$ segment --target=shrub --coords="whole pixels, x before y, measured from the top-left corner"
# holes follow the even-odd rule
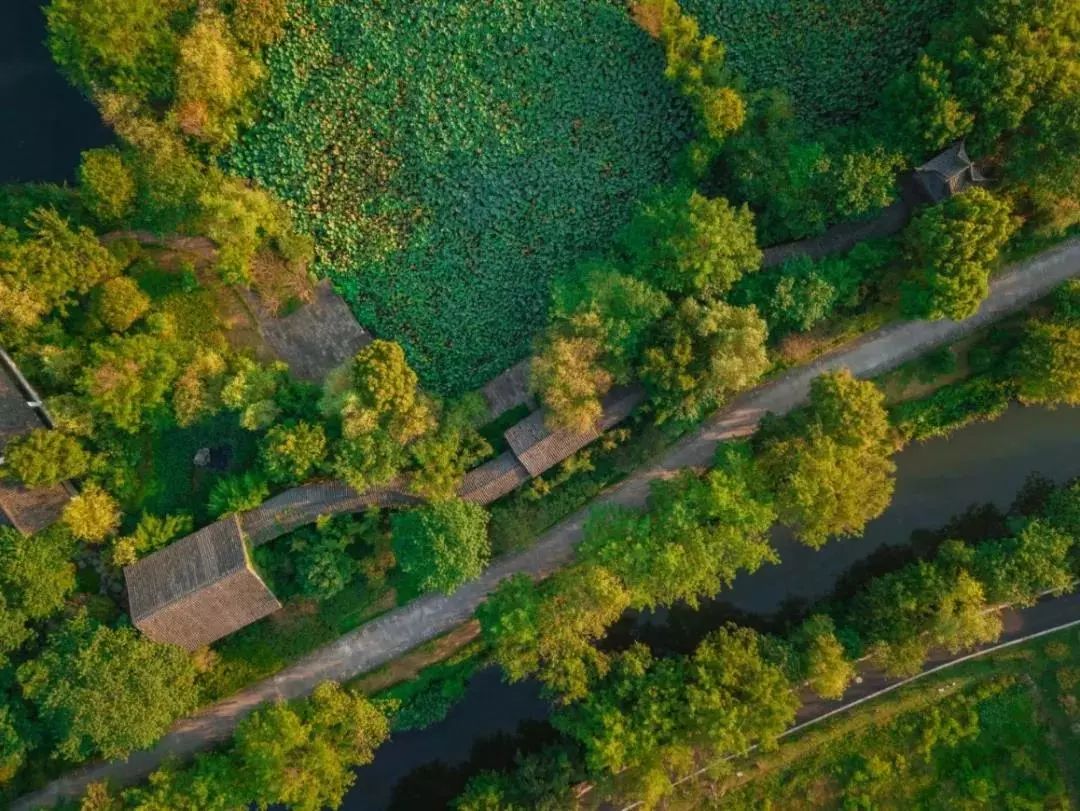
[[[80,477],[87,471],[91,458],[78,439],[56,430],[37,429],[22,437],[12,440],[3,451],[4,466],[9,474],[30,487],[54,485],[66,480]]]
[[[264,478],[253,472],[249,471],[244,473],[222,478],[215,483],[209,495],[208,508],[211,514],[218,517],[233,513],[242,512],[258,507],[269,495],[269,488]]]
[[[77,539],[93,543],[100,543],[115,532],[120,526],[121,512],[115,499],[96,485],[88,484],[81,493],[73,497],[65,507],[62,518],[65,524]]]
[[[450,594],[466,581],[479,575],[488,561],[490,550],[487,532],[488,513],[478,505],[456,499],[429,505],[395,515],[391,521],[395,557],[403,574],[422,591],[440,591]]]
[[[80,198],[96,219],[101,223],[107,225],[122,221],[128,216],[132,209],[136,193],[135,179],[131,170],[125,163],[119,151],[114,148],[91,149],[83,152],[78,174]]]
[[[125,331],[129,328],[148,311],[150,304],[149,298],[132,279],[122,276],[105,281],[97,290],[97,295],[94,301],[94,313],[109,330],[117,333]]]
[[[327,439],[322,425],[301,421],[294,424],[279,424],[272,426],[260,442],[261,464],[270,480],[281,483],[301,483],[319,468],[327,454]]]

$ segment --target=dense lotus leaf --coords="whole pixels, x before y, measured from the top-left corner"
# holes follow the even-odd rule
[[[428,389],[449,394],[475,386],[528,353],[533,336],[545,322],[550,280],[588,254],[604,251],[629,216],[632,202],[658,183],[669,181],[673,159],[691,132],[691,114],[663,76],[662,50],[632,21],[618,0],[501,0],[495,3],[443,0],[420,3],[322,2],[297,2],[288,36],[268,52],[270,77],[259,122],[246,133],[227,160],[231,167],[264,183],[288,201],[302,225],[319,240],[317,271],[333,278],[362,322],[380,336],[401,342]]]

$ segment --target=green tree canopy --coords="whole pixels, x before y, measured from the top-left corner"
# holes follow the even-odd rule
[[[351,439],[382,432],[399,444],[405,444],[428,432],[433,426],[432,405],[420,390],[416,373],[410,367],[399,344],[383,340],[375,340],[329,377],[321,404],[322,411],[329,416],[341,417],[343,436]]]
[[[133,172],[125,162],[119,150],[112,147],[83,151],[78,175],[80,198],[96,219],[105,226],[124,221],[132,210],[136,194],[136,185]]]
[[[178,55],[176,104],[172,112],[181,131],[218,149],[235,139],[239,125],[251,124],[254,114],[253,93],[267,71],[258,59],[240,47],[230,31],[225,16],[211,5],[200,8],[195,23],[179,42]]]
[[[52,0],[45,11],[49,30],[49,46],[55,61],[74,83],[89,93],[106,89],[114,89],[141,97],[166,98],[172,85],[172,72],[176,57],[176,36],[170,26],[170,15],[188,4],[181,0]]]
[[[115,532],[119,527],[122,515],[117,501],[97,484],[87,484],[80,493],[71,498],[63,510],[62,519],[75,538],[91,543],[100,543]]]
[[[33,536],[26,536],[12,528],[0,526],[0,582],[8,609],[15,609],[29,619],[43,619],[56,613],[63,605],[67,596],[74,590],[76,570],[71,558],[75,550],[72,538],[62,528],[54,527]]]
[[[489,516],[484,507],[457,499],[450,499],[395,514],[391,521],[394,552],[398,565],[407,578],[421,591],[441,591],[448,594],[481,573],[490,556],[490,544],[487,533]]]
[[[653,659],[642,646],[636,646],[616,660],[610,674],[584,700],[555,714],[554,725],[583,744],[589,770],[596,774],[612,774],[633,767],[656,768],[673,747],[701,747],[714,754],[727,755],[746,751],[752,744],[771,741],[788,727],[799,704],[782,670],[763,656],[763,638],[750,629],[729,626],[711,633],[691,656]]]
[[[802,674],[813,691],[822,698],[836,700],[841,698],[856,674],[855,666],[846,656],[844,649],[836,635],[836,630],[833,620],[828,615],[818,614],[812,616],[802,623],[793,635],[793,641],[800,654]]]
[[[1080,318],[1070,324],[1061,319],[1047,320],[1033,320],[1029,325],[1015,360],[1015,366],[1019,397],[1023,402],[1050,405],[1080,405]]]
[[[907,257],[915,271],[902,290],[902,306],[905,313],[912,317],[964,319],[974,314],[987,294],[990,271],[1000,252],[1016,228],[1008,202],[977,186],[951,198],[942,204],[927,208],[917,215],[903,232]]]
[[[91,458],[79,440],[58,430],[36,429],[28,434],[11,441],[4,449],[4,468],[11,476],[31,487],[54,485],[66,480],[80,477],[87,471]]]
[[[82,392],[87,395],[93,409],[111,420],[119,429],[134,434],[142,425],[148,413],[164,405],[166,396],[179,371],[174,342],[153,334],[142,333],[123,336],[113,336],[92,346],[91,359],[79,382]]]
[[[150,747],[177,718],[193,709],[196,703],[195,669],[188,654],[178,647],[153,643],[131,628],[110,629],[81,613],[51,634],[39,656],[19,666],[17,676],[24,695],[34,705],[58,756],[77,761],[96,755],[106,758],[124,758],[132,751]]]
[[[235,735],[234,751],[252,791],[248,799],[261,806],[283,804],[298,811],[321,811],[325,806],[337,807],[355,779],[354,768],[371,762],[375,751],[389,735],[389,725],[383,714],[363,695],[353,694],[330,681],[317,686],[309,700],[291,704],[279,703],[258,709],[240,724]]]
[[[892,497],[895,466],[889,457],[894,449],[883,395],[872,382],[856,380],[846,369],[817,377],[811,385],[810,404],[803,412],[791,416],[777,434],[763,438],[762,464],[778,497],[776,501],[781,521],[791,526],[798,539],[816,548],[824,544],[830,536],[851,536],[859,534],[867,522],[884,512]]]
[[[641,205],[618,239],[629,259],[634,273],[664,291],[680,295],[698,294],[717,295],[725,293],[742,275],[759,269],[763,255],[756,243],[753,215],[747,206],[736,208],[723,198],[708,198],[689,188],[677,186],[658,191]]]
[[[431,500],[447,499],[454,496],[466,472],[493,452],[491,446],[478,431],[478,427],[488,419],[488,408],[479,393],[465,396],[445,410],[435,431],[417,440],[411,447],[411,454],[418,468],[409,482],[413,491]]]
[[[696,419],[708,410],[717,407],[733,394],[754,384],[769,366],[765,348],[768,328],[753,308],[738,308],[722,301],[687,298],[682,301],[673,317],[663,324],[654,343],[645,352],[641,376],[654,402],[658,421],[673,419]]]
[[[634,608],[647,608],[684,601],[696,606],[698,598],[712,596],[731,583],[738,572],[753,572],[764,563],[777,560],[768,540],[768,532],[776,517],[768,491],[746,445],[723,446],[718,466],[703,477],[687,472],[672,480],[654,482],[647,511],[643,514],[620,508],[596,511],[589,516],[579,554],[583,560],[594,562],[618,576],[629,590]]]
[[[150,299],[130,277],[120,276],[105,281],[95,289],[94,313],[109,331],[118,333],[126,331],[147,312],[150,306]]]
[[[282,483],[300,484],[317,471],[328,453],[326,433],[321,425],[304,421],[289,424],[281,423],[272,426],[260,442],[260,458],[262,466],[271,480]]]
[[[510,681],[518,681],[534,674],[563,702],[577,700],[588,694],[590,681],[608,670],[608,657],[593,646],[629,605],[630,596],[616,577],[601,567],[585,564],[562,570],[540,585],[534,584],[527,576],[519,574],[505,580],[477,611],[484,638],[492,647],[493,655]]]

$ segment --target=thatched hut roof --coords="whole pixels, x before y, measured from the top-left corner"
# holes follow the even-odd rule
[[[533,413],[506,431],[504,435],[513,453],[531,476],[537,476],[597,439],[601,433],[625,419],[644,398],[644,392],[638,385],[614,388],[603,400],[603,415],[595,426],[584,432],[576,432],[564,429],[551,432],[545,425],[543,412],[539,411]]]
[[[530,475],[510,450],[473,469],[466,474],[457,492],[461,499],[482,505],[486,505],[511,492],[529,479]]]
[[[529,380],[530,360],[525,359],[506,370],[488,382],[483,389],[483,395],[488,405],[490,415],[493,419],[520,405],[533,405],[533,399],[529,389]]]
[[[131,616],[135,625],[151,639],[193,650],[219,639],[279,609],[281,605],[250,564],[238,518],[231,516],[206,527],[124,568]]]
[[[41,530],[58,520],[70,497],[68,489],[62,485],[48,487],[30,488],[0,480],[0,525],[9,525],[28,535]],[[10,359],[5,354],[0,359],[0,459],[9,442],[45,425],[36,410],[28,404],[27,396],[16,379],[13,365],[9,366]]]

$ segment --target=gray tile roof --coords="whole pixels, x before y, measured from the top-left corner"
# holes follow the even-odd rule
[[[137,627],[155,641],[174,644],[192,650],[217,640],[279,609],[281,605],[250,565],[238,519],[230,515],[124,568],[131,617]]]

